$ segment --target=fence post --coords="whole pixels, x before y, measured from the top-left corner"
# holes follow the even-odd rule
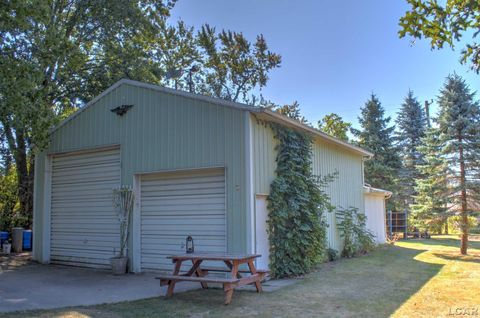
[[[389,228],[389,235],[391,239],[393,237],[392,230],[392,212],[390,209],[388,212]]]
[[[405,225],[404,234],[404,238],[407,239],[408,237],[408,211],[405,207],[404,211]]]

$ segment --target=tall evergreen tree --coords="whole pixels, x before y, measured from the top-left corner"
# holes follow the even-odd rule
[[[394,144],[394,126],[390,127],[388,125],[391,119],[390,117],[385,117],[385,111],[377,97],[373,93],[370,98],[361,110],[361,115],[358,119],[361,126],[361,130],[352,130],[353,134],[358,138],[358,144],[374,153],[374,157],[365,163],[365,181],[375,187],[383,188],[394,192],[395,194],[398,172],[401,165],[397,150]],[[394,197],[389,202],[390,208],[394,208],[398,199]]]
[[[478,196],[480,181],[478,177],[478,172],[480,168],[480,107],[478,102],[474,100],[474,93],[471,92],[468,86],[460,76],[455,74],[447,77],[443,88],[438,99],[439,113],[437,120],[439,132],[439,139],[442,144],[441,154],[448,164],[450,172],[449,178],[450,190],[450,199],[452,204],[460,207],[462,239],[461,242],[461,254],[466,254],[468,247],[468,215],[469,213],[468,202]]]
[[[416,193],[414,188],[415,186],[415,180],[420,179],[421,175],[417,167],[423,163],[423,154],[418,148],[422,143],[422,139],[425,135],[426,125],[426,117],[421,105],[416,98],[410,89],[402,104],[396,120],[397,130],[396,134],[397,144],[399,148],[402,162],[402,167],[399,172],[399,197],[402,202],[413,203],[413,197]]]
[[[441,155],[443,145],[439,138],[439,132],[438,128],[431,128],[426,132],[426,136],[422,140],[422,145],[417,148],[424,158],[417,166],[417,171],[423,176],[416,179],[414,202],[416,203],[411,204],[411,213],[409,219],[410,224],[415,226],[422,230],[441,231],[441,226],[446,222],[448,215],[447,211],[448,197],[447,179],[448,173],[448,167],[445,159]]]

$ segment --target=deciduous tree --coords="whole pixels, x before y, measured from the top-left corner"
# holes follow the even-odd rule
[[[31,220],[33,192],[33,178],[35,149],[42,149],[48,141],[48,130],[62,112],[76,106],[79,101],[87,100],[112,83],[110,79],[120,77],[133,77],[130,72],[136,75],[148,73],[143,66],[145,61],[145,49],[150,40],[154,39],[157,26],[165,20],[174,2],[147,0],[141,2],[128,0],[111,1],[103,0],[97,1],[63,0],[47,1],[32,0],[2,2],[0,10],[0,123],[10,152],[14,160],[17,173],[18,193],[21,211]]]
[[[352,127],[351,123],[343,121],[342,117],[335,113],[330,114],[326,115],[318,122],[318,128],[324,132],[332,136],[340,139],[348,142],[348,133]]]
[[[268,72],[280,65],[281,56],[270,51],[263,36],[259,35],[254,43],[250,43],[241,33],[226,31],[216,33],[214,28],[206,25],[198,32],[181,21],[175,24],[169,24],[167,18],[176,0],[109,1],[55,0],[50,1],[29,0],[25,1],[9,1],[0,3],[0,132],[1,152],[4,164],[11,162],[16,169],[20,210],[31,220],[35,152],[48,144],[48,128],[120,79],[126,78],[164,85],[231,100],[249,102],[249,96],[255,89],[264,87],[268,81]]]
[[[201,51],[204,58],[203,64],[206,84],[205,89],[200,93],[205,93],[220,98],[233,101],[240,101],[249,102],[249,93],[256,88],[261,88],[265,86],[268,80],[268,74],[271,70],[280,66],[281,60],[281,56],[269,50],[265,39],[262,35],[258,35],[254,43],[249,42],[242,33],[224,30],[217,33],[214,27],[205,24],[198,33],[198,40]]]
[[[447,45],[453,49],[458,42],[465,36],[472,38],[467,40],[469,42],[461,52],[461,62],[464,63],[470,61],[472,69],[479,73],[480,71],[480,43],[476,40],[480,32],[480,1],[474,0],[452,0],[448,1],[426,0],[407,0],[410,6],[410,8],[400,20],[399,24],[401,28],[399,32],[399,37],[412,36],[414,39],[429,38],[432,49],[440,49]]]

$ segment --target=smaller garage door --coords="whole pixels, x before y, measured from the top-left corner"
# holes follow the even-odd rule
[[[109,268],[110,260],[119,249],[119,223],[112,202],[112,190],[120,186],[120,163],[119,148],[108,150],[98,150],[86,153],[76,153],[54,156],[52,162],[51,213],[51,262],[53,263],[86,267],[103,268]]]
[[[225,183],[224,169],[216,169],[191,172],[143,175],[141,179],[141,263],[142,271],[172,271],[172,262],[165,257],[172,254],[185,252],[185,238],[190,235],[193,237],[196,251],[213,252],[226,252]]]

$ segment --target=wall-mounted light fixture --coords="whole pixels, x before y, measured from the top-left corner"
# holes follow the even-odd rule
[[[110,110],[120,116],[122,116],[127,113],[128,110],[134,106],[132,105],[122,105],[112,109]]]

